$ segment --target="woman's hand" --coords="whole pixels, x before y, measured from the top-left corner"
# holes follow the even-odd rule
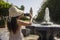
[[[29,15],[30,19],[32,19],[32,14]]]
[[[32,23],[32,14],[28,15],[30,16],[30,26]]]

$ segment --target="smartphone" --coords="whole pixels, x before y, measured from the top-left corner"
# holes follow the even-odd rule
[[[24,15],[24,16],[28,16],[31,15],[27,13],[25,14]]]

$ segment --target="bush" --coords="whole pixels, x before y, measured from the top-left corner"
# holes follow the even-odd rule
[[[24,18],[21,18],[21,20],[26,21],[31,20],[26,17],[22,17]]]
[[[4,20],[0,20],[0,28],[6,27],[4,26],[5,24]]]

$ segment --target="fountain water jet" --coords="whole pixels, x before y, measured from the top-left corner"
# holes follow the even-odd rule
[[[54,23],[50,22],[49,10],[48,6],[45,10],[44,22],[40,23],[43,25],[50,25]]]
[[[47,22],[51,21],[50,20],[49,13],[49,9],[47,8],[46,7],[45,14],[44,20]]]

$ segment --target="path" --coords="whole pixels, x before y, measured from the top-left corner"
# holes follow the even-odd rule
[[[30,35],[26,37],[25,36],[25,40],[37,40],[39,36],[37,35]]]

